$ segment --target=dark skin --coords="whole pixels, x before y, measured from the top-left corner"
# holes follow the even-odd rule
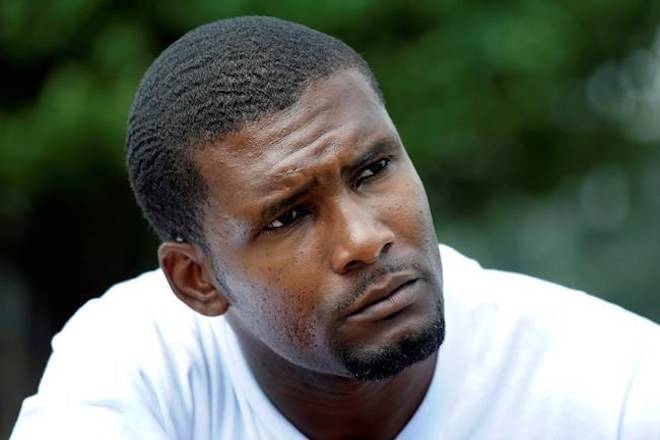
[[[210,195],[204,216],[205,248],[189,243],[165,242],[159,249],[159,261],[175,294],[192,309],[209,316],[224,315],[238,336],[243,351],[257,382],[276,407],[302,432],[312,438],[393,438],[406,425],[423,399],[431,380],[436,360],[435,354],[384,380],[357,381],[338,352],[350,352],[359,358],[392,347],[431,323],[442,301],[442,280],[440,259],[425,191],[385,109],[366,79],[358,71],[346,70],[311,84],[294,107],[249,124],[200,150],[195,159]],[[412,279],[404,302],[390,298],[392,305],[384,305],[386,318],[363,313],[364,298],[396,279]]]

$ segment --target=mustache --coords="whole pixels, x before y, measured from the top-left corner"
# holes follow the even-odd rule
[[[335,306],[335,311],[340,313],[352,306],[355,301],[365,293],[370,286],[376,283],[387,275],[412,270],[417,273],[417,276],[422,279],[428,279],[428,273],[421,265],[415,262],[408,262],[383,266],[367,272],[361,272],[355,275],[352,288],[346,295],[345,299]]]

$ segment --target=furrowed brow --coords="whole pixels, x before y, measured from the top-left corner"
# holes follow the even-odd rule
[[[297,203],[309,193],[312,189],[318,185],[318,181],[314,179],[308,182],[291,194],[286,196],[267,205],[260,211],[259,216],[258,225],[263,225],[271,220]],[[344,169],[341,173],[349,173],[364,166],[379,156],[387,153],[395,151],[399,148],[399,144],[396,138],[392,137],[388,137],[379,140],[371,145],[366,151]]]
[[[314,179],[306,183],[298,190],[282,199],[277,200],[270,204],[265,206],[261,211],[259,215],[259,225],[262,225],[271,220],[280,213],[296,204],[299,200],[303,198],[317,185],[317,181]]]
[[[349,172],[363,167],[378,157],[386,153],[392,152],[398,149],[399,143],[393,138],[386,138],[378,141],[366,150],[358,159],[351,163],[347,170]]]

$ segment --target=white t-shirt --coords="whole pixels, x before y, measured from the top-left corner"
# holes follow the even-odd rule
[[[523,275],[485,269],[450,248],[441,245],[445,286],[446,340],[441,347],[432,383],[420,407],[399,435],[398,439],[660,439],[660,326],[592,296]],[[53,340],[53,352],[36,395],[25,399],[11,439],[296,439],[305,437],[269,402],[251,374],[233,331],[222,317],[210,318],[197,314],[175,299],[161,271],[156,270],[119,284],[82,307]]]

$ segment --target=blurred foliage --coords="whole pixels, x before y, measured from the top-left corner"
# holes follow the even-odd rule
[[[506,0],[498,2],[445,0],[414,2],[399,0],[316,1],[204,0],[154,2],[94,0],[5,0],[0,3],[0,59],[4,87],[0,104],[0,237],[4,249],[1,257],[31,293],[31,315],[44,317],[42,333],[50,335],[83,300],[98,294],[111,283],[155,264],[155,241],[133,202],[124,172],[124,131],[127,112],[141,75],[158,53],[187,30],[214,19],[241,14],[273,15],[303,23],[343,39],[365,56],[380,79],[389,110],[428,189],[440,239],[491,265],[522,271],[588,290],[660,321],[657,262],[660,258],[660,130],[655,122],[660,106],[660,44],[654,41],[660,20],[660,3],[648,0]]]
[[[368,60],[380,80],[390,112],[428,189],[439,237],[489,266],[521,271],[590,291],[660,322],[658,262],[660,258],[660,50],[660,2],[648,0],[504,0],[499,2],[442,0],[412,2],[400,0],[303,1],[230,0],[148,1],[70,0],[3,0],[0,4],[0,63],[3,81],[0,110],[0,285],[6,298],[24,298],[25,306],[4,309],[24,313],[24,319],[12,319],[13,331],[4,332],[8,346],[16,348],[22,333],[33,364],[30,383],[37,377],[48,350],[47,340],[85,299],[98,295],[112,283],[155,265],[155,241],[133,201],[124,171],[124,131],[127,112],[141,75],[161,50],[192,27],[219,18],[244,14],[272,15],[309,25],[347,41]],[[18,363],[12,371],[25,371]]]

